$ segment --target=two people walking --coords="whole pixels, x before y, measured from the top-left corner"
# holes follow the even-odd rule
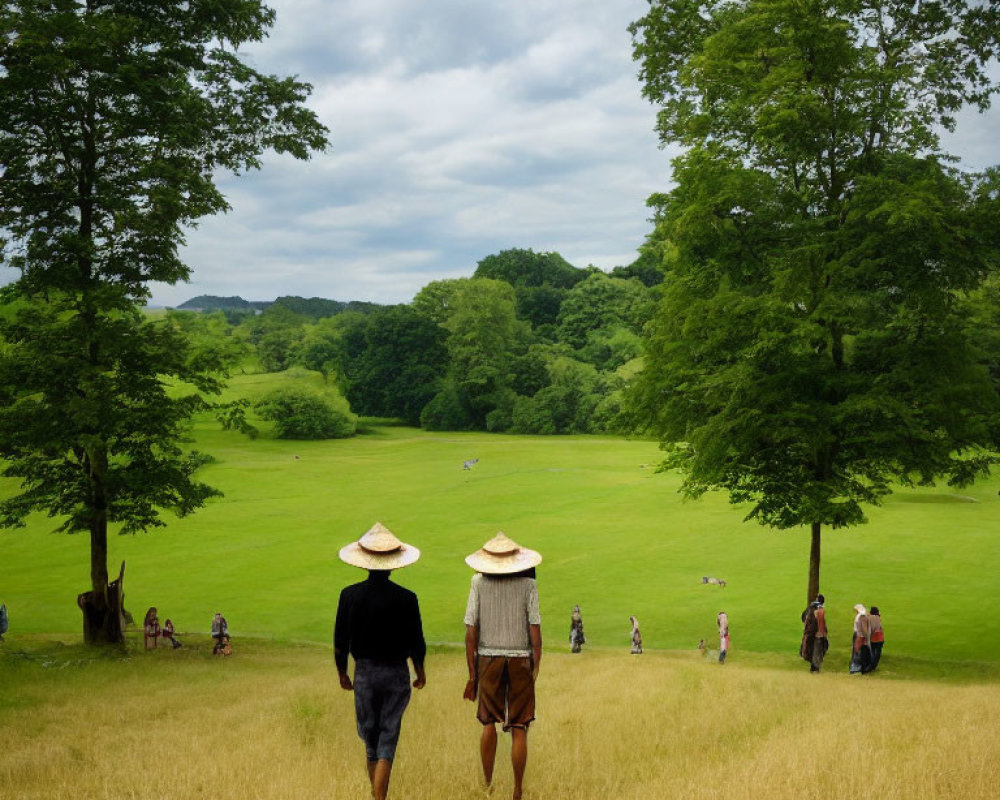
[[[421,554],[415,547],[404,543],[378,522],[358,540],[341,549],[339,556],[346,563],[369,571],[367,580],[346,587],[340,595],[334,633],[334,652],[341,688],[354,692],[358,734],[365,744],[366,764],[374,798],[385,800],[403,716],[411,695],[407,660],[412,661],[415,677],[411,687],[421,689],[426,683],[424,664],[426,649],[416,594],[390,581],[390,571],[414,564]],[[478,703],[477,716],[483,727],[479,746],[485,782],[491,785],[497,746],[497,723],[512,734],[512,761],[515,800],[521,797],[527,757],[527,729],[535,717],[535,686],[541,658],[540,613],[534,571],[542,557],[500,533],[465,560],[475,570],[465,613],[466,649],[469,678],[462,696]],[[354,681],[347,672],[349,655],[355,659]]]
[[[858,604],[853,607],[856,614],[852,628],[852,655],[849,668],[850,674],[866,674],[875,670],[879,663],[884,642],[884,633],[879,609],[876,605],[871,608],[870,612],[866,610],[863,604]]]
[[[881,657],[884,635],[879,608],[874,605],[869,613],[863,604],[854,605],[855,616],[852,627],[852,643],[849,670],[850,674],[867,674],[877,667]],[[804,626],[799,656],[810,663],[810,672],[819,672],[825,655],[829,647],[824,595],[820,594],[801,615]]]

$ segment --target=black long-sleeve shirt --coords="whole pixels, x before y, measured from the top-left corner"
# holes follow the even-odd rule
[[[368,580],[344,588],[340,596],[334,632],[334,651],[337,670],[342,673],[347,671],[348,653],[357,659],[371,659],[383,661],[402,661],[411,657],[415,667],[423,666],[426,650],[417,597],[413,592],[390,581],[388,572],[370,571]]]

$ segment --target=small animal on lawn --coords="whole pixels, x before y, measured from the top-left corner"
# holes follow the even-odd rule
[[[467,460],[463,462],[462,470],[471,470],[473,466],[480,460],[476,458],[474,459]]]
[[[701,584],[707,584],[718,585],[724,587],[727,585],[725,580],[713,577],[706,577],[701,577]]]

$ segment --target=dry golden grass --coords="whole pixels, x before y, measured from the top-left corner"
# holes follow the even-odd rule
[[[551,654],[544,661],[538,689],[539,717],[530,734],[526,796],[540,800],[628,798],[765,798],[769,800],[993,798],[999,795],[1000,687],[992,683],[970,686],[847,675],[838,663],[819,676],[800,670],[746,665],[737,654],[723,667],[689,653],[630,655],[623,652],[586,652],[581,655]],[[205,643],[191,642],[184,650],[133,654],[129,659],[89,659],[84,649],[38,650],[21,658],[7,651],[0,664],[0,798],[15,800],[66,798],[265,799],[368,798],[363,749],[354,729],[353,697],[338,687],[329,649],[243,642],[230,660],[212,659]],[[428,659],[428,687],[414,695],[406,715],[390,791],[391,798],[479,798],[478,726],[472,705],[459,699],[465,679],[463,654],[454,650],[434,653]],[[502,736],[493,798],[510,794],[509,738]]]

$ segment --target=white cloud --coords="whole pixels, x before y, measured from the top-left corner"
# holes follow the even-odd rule
[[[269,39],[244,49],[245,56],[262,71],[296,75],[315,86],[309,104],[331,131],[332,149],[302,164],[289,157],[266,156],[261,172],[219,180],[233,207],[229,214],[209,219],[189,234],[183,256],[193,269],[190,285],[154,287],[154,302],[173,306],[196,294],[241,295],[248,299],[268,299],[285,294],[404,303],[430,280],[471,274],[478,260],[509,246],[558,251],[573,264],[608,267],[631,262],[649,229],[646,196],[669,187],[670,153],[657,149],[654,108],[641,98],[627,25],[647,11],[646,0],[512,0],[504,4],[446,0],[269,0],[278,17]],[[987,118],[966,113],[945,146],[979,168],[998,161],[994,135],[1000,115],[993,111]]]

